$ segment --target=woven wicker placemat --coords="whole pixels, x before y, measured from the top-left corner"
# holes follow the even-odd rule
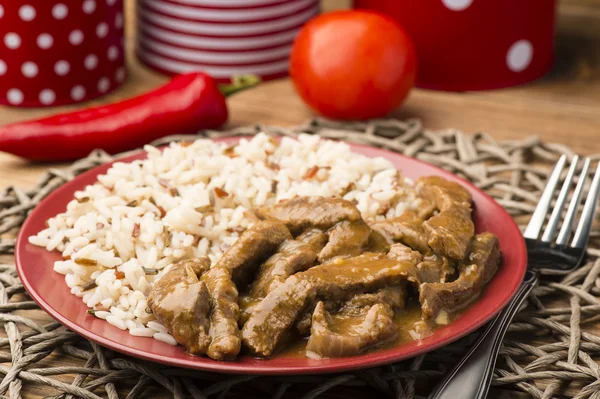
[[[26,295],[12,264],[0,264],[0,321],[4,323],[5,338],[0,338],[0,394],[19,399],[25,386],[34,390],[41,385],[55,388],[55,398],[70,399],[76,397],[96,399],[171,397],[177,398],[238,397],[277,398],[297,397],[308,399],[339,392],[338,397],[372,396],[410,398],[425,396],[438,378],[463,354],[474,337],[469,337],[431,353],[389,366],[335,375],[271,377],[227,376],[150,364],[106,350],[66,330],[57,323],[41,325],[34,316],[38,306]],[[524,391],[536,398],[552,398],[569,388],[575,398],[600,398],[600,332],[600,252],[598,242],[590,244],[588,264],[560,280],[543,281],[510,328],[495,373],[494,384]],[[466,178],[493,196],[521,225],[534,208],[550,168],[560,153],[572,154],[571,150],[563,145],[544,143],[533,136],[522,140],[498,142],[486,134],[467,135],[453,130],[435,132],[424,130],[419,121],[377,120],[366,123],[340,123],[314,119],[308,124],[294,128],[280,128],[256,125],[225,132],[202,132],[199,137],[254,134],[260,131],[283,135],[307,132],[331,138],[378,146],[409,155],[440,166]],[[0,193],[0,254],[13,254],[16,234],[31,209],[50,192],[82,172],[114,159],[101,151],[97,151],[63,170],[50,169],[35,188],[28,190],[10,187]],[[183,136],[172,136],[155,144],[182,139]]]

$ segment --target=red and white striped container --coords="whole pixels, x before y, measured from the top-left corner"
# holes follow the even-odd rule
[[[256,74],[267,80],[287,75],[289,64],[288,60],[294,38],[303,24],[319,13],[319,0],[311,0],[140,0],[138,9],[139,23],[137,54],[142,62],[154,69],[167,74],[175,74],[197,70],[207,72],[221,82],[229,81],[233,75]]]
[[[377,11],[388,15],[398,21],[412,38],[418,57],[417,87],[455,91],[492,89],[517,85],[529,82],[542,76],[549,71],[553,63],[553,41],[556,0],[354,0],[355,7]]]
[[[126,76],[123,47],[123,0],[0,0],[0,104],[24,107],[42,107],[75,103],[92,99],[105,94],[119,86]]]

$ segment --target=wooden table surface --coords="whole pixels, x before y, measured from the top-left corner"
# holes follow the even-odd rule
[[[593,0],[559,0],[556,41],[557,59],[555,67],[547,76],[533,83],[520,87],[485,92],[451,93],[417,89],[413,91],[405,105],[392,114],[399,118],[417,117],[422,119],[426,127],[433,129],[455,128],[467,132],[486,131],[498,140],[520,138],[535,134],[546,140],[568,144],[576,151],[583,154],[600,153],[600,2]],[[302,123],[313,116],[295,93],[289,78],[262,84],[258,87],[235,96],[229,100],[231,115],[229,127],[258,123],[278,125],[292,125]],[[127,43],[129,50],[128,64],[130,76],[120,89],[98,100],[94,104],[110,102],[142,93],[165,82],[166,78],[140,65],[131,54],[134,41],[133,0],[127,0]],[[45,170],[62,165],[32,164],[0,152],[0,189],[11,184],[26,188],[33,185]],[[70,107],[39,109],[21,109],[0,107],[0,124],[38,117],[69,109],[82,108],[91,104]],[[324,0],[324,10],[347,7],[347,0]],[[50,393],[34,389],[26,397],[38,398]],[[502,395],[496,392],[494,398]]]

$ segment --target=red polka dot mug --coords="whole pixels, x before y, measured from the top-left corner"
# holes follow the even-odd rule
[[[354,0],[355,7],[370,9],[389,15],[400,23],[411,37],[415,45],[418,58],[417,87],[456,91],[494,89],[526,83],[543,76],[553,65],[553,40],[555,13],[555,0]]]
[[[0,0],[0,104],[22,107],[39,107],[69,104],[89,100],[105,94],[119,86],[126,76],[123,47],[123,0]]]

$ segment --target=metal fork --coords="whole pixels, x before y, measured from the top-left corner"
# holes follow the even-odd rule
[[[487,395],[492,379],[497,356],[504,336],[512,320],[537,282],[539,275],[559,275],[566,274],[578,267],[583,262],[600,190],[600,162],[595,173],[575,232],[569,243],[579,208],[591,160],[587,157],[583,163],[578,182],[574,190],[561,227],[559,232],[558,228],[575,176],[579,157],[574,155],[543,234],[539,237],[551,207],[551,203],[568,159],[564,154],[558,161],[549,179],[538,204],[524,233],[528,254],[528,268],[523,281],[517,293],[505,309],[496,316],[487,326],[472,348],[436,388],[428,399],[484,399]]]

